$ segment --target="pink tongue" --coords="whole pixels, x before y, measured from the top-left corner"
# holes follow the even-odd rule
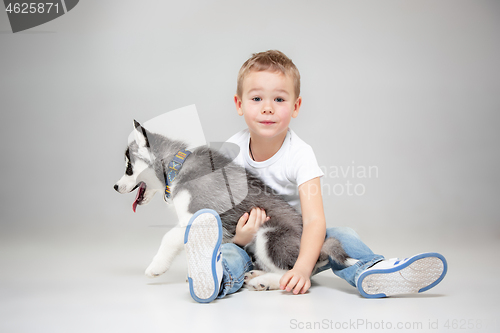
[[[137,192],[135,200],[133,204],[133,209],[134,213],[136,212],[136,208],[138,204],[138,200],[141,195],[142,190],[144,185],[144,183],[141,183],[141,184],[137,190]]]

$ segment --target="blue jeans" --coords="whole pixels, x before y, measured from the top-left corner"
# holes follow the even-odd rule
[[[350,228],[342,227],[327,228],[326,234],[326,238],[334,237],[340,241],[346,253],[352,258],[359,261],[353,265],[348,267],[338,264],[329,258],[329,263],[315,270],[312,274],[316,274],[327,269],[331,269],[333,273],[342,278],[355,287],[357,278],[362,272],[374,264],[384,259],[383,256],[374,254],[360,239],[357,233]],[[220,291],[217,298],[222,298],[228,294],[236,292],[243,286],[245,273],[253,269],[253,265],[249,256],[242,248],[232,243],[226,243],[221,246],[222,258],[223,274]]]

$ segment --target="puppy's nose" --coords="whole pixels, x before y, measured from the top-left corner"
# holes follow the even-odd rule
[[[117,184],[116,185],[115,183],[114,188],[118,193],[118,190],[119,188]]]

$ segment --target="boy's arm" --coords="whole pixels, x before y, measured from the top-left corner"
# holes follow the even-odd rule
[[[311,285],[310,281],[310,277],[319,257],[322,245],[323,245],[326,233],[326,226],[321,189],[320,177],[318,177],[304,183],[299,186],[299,192],[303,221],[303,231],[301,239],[299,256],[293,269],[284,274],[280,281],[280,287],[282,290],[293,291],[294,294],[305,293]]]

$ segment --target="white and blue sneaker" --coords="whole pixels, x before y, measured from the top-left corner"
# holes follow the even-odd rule
[[[222,266],[222,254],[220,251],[220,247],[222,239],[222,227],[220,217],[214,210],[206,209],[202,209],[193,215],[188,224],[185,233],[184,241],[188,265],[188,277],[190,293],[194,300],[201,303],[207,303],[213,301],[218,295],[223,273]]]
[[[359,275],[356,284],[361,295],[367,298],[377,298],[405,294],[420,293],[428,290],[437,285],[445,277],[447,270],[447,264],[446,260],[441,254],[435,253],[422,253],[403,260],[395,259],[384,260],[379,262],[367,269]]]

